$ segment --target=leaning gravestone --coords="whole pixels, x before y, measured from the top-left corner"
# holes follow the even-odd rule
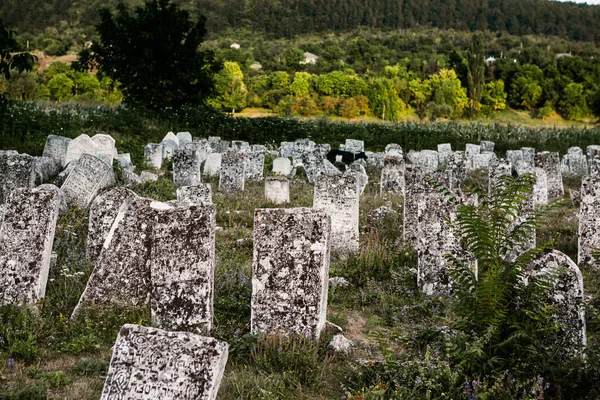
[[[61,169],[54,159],[47,157],[34,157],[35,169],[35,185],[38,185],[46,183],[51,182],[55,179],[62,170]]]
[[[331,222],[327,212],[304,208],[290,209],[259,209],[255,211],[251,315],[251,329],[252,333],[273,334],[295,334],[309,338],[318,339],[325,326],[326,318],[330,252]]]
[[[94,307],[113,303],[129,306],[138,306],[146,303],[150,289],[150,275],[147,266],[150,250],[150,243],[154,217],[155,213],[149,206],[151,199],[138,198],[124,202],[119,210],[107,237],[95,266],[77,306],[73,312],[73,316],[77,315],[82,308]]]
[[[148,166],[155,169],[159,169],[162,167],[162,163],[164,158],[164,147],[162,143],[160,144],[150,143],[145,146],[144,153],[144,157]]]
[[[177,198],[178,206],[207,206],[213,204],[212,199],[212,188],[211,184],[207,183],[203,183],[193,186],[186,186],[177,188]]]
[[[215,400],[228,358],[228,344],[210,337],[205,337],[185,332],[173,332],[126,323],[121,329],[114,346],[110,365],[100,400],[113,400],[117,399],[140,400],[158,399],[165,400]]]
[[[52,158],[58,165],[62,170],[66,165],[66,159],[68,147],[72,139],[56,135],[48,135],[43,152],[42,156]]]
[[[4,217],[0,226],[0,305],[16,304],[21,303],[32,304],[44,297],[51,259],[51,255],[59,209],[59,195],[57,191],[51,190],[42,190],[37,189],[16,189],[11,192],[6,201],[4,212]]]
[[[204,175],[209,176],[219,176],[221,168],[222,160],[222,153],[212,153],[208,155],[204,164]]]
[[[191,150],[195,150],[198,152],[199,162],[201,163],[205,162],[207,158],[212,151],[209,142],[202,140],[196,140],[185,144],[181,149]]]
[[[292,171],[292,166],[290,161],[289,158],[285,157],[278,157],[273,160],[273,164],[272,171],[275,174],[286,176],[290,175]]]
[[[240,192],[244,190],[245,178],[245,173],[246,155],[239,153],[226,153],[222,155],[220,174],[219,188],[230,193]]]
[[[119,155],[115,146],[115,139],[108,135],[104,134],[96,134],[91,138],[92,142],[96,145],[96,152],[94,155],[104,161],[108,164],[112,166],[113,159]]]
[[[580,353],[581,347],[586,345],[586,328],[583,279],[580,269],[567,255],[557,250],[553,250],[534,261],[530,267],[530,279],[539,274],[554,273],[558,272],[558,278],[555,282],[547,298],[548,304],[553,306],[553,319],[561,325],[557,339],[560,343],[562,348],[573,354]]]
[[[20,154],[15,151],[0,151],[0,205],[4,203],[13,190],[19,188],[32,188],[35,184],[35,158],[27,154]]]
[[[61,187],[66,196],[67,202],[70,206],[76,206],[86,208],[96,196],[101,189],[111,186],[114,182],[114,175],[112,167],[96,157],[85,154],[80,157],[75,167]]]
[[[355,252],[359,250],[359,195],[358,181],[356,177],[349,175],[339,176],[323,174],[316,177],[314,189],[313,208],[326,211],[331,216],[331,228],[332,234],[331,239],[332,245],[332,249],[345,253],[350,252]]]
[[[88,259],[93,263],[97,260],[122,205],[138,197],[135,193],[128,189],[122,187],[118,187],[104,192],[97,196],[91,204],[90,209],[88,234],[86,247]]]
[[[65,165],[69,164],[70,162],[77,161],[85,154],[89,155],[96,156],[100,150],[97,144],[86,134],[82,134],[68,143],[67,152],[65,158]]]
[[[542,152],[535,154],[535,167],[543,168],[547,175],[548,195],[549,198],[563,197],[564,193],[560,163],[560,158],[558,152]]]
[[[200,184],[202,180],[201,177],[201,166],[200,155],[198,151],[194,149],[183,149],[175,151],[173,159],[173,184],[175,188],[186,186],[192,186]]]
[[[384,166],[381,172],[380,185],[380,194],[387,193],[392,193],[402,195],[404,194],[405,182],[405,166],[403,156],[388,156],[384,158]]]
[[[267,177],[265,180],[265,196],[266,200],[278,205],[281,204],[288,203],[290,199],[289,180],[285,177]]]
[[[156,211],[156,220],[153,225],[149,263],[151,282],[151,308],[153,321],[162,328],[173,330],[181,330],[207,334],[212,327],[215,256],[215,246],[216,210],[213,205],[201,207],[195,206]]]
[[[600,175],[591,175],[583,179],[581,187],[581,198],[579,218],[578,243],[578,266],[597,269],[599,265],[593,257],[592,252],[600,247]]]

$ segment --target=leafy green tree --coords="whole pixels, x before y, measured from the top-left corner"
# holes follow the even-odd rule
[[[400,119],[401,113],[405,110],[405,105],[398,95],[396,91],[392,80],[385,78],[373,78],[369,85],[369,106],[374,115],[384,120],[396,121]]]
[[[247,88],[243,81],[243,75],[240,66],[237,62],[225,62],[224,67],[216,76],[216,86],[218,94],[216,98],[216,104],[222,107],[229,108],[235,115],[235,110],[245,107],[246,103]]]
[[[66,100],[72,97],[72,92],[74,83],[65,73],[60,73],[52,77],[48,82],[47,86],[50,92],[51,99],[60,102]]]
[[[169,0],[146,0],[143,6],[136,8],[132,15],[123,3],[119,4],[115,16],[107,9],[103,9],[100,16],[101,21],[96,27],[101,40],[94,42],[89,52],[83,52],[80,56],[78,67],[96,65],[101,73],[120,83],[125,102],[156,110],[168,107],[178,108],[185,104],[201,104],[216,93],[214,76],[221,68],[221,64],[215,61],[214,54],[209,51],[199,52],[199,47],[205,36],[205,19],[201,16],[196,23],[191,20],[187,11],[179,10],[176,5]]]
[[[559,103],[562,111],[568,119],[572,120],[581,118],[589,113],[583,85],[578,83],[570,83],[565,87],[563,99]]]
[[[18,73],[25,71],[31,71],[37,59],[38,58],[28,53],[21,53],[11,54],[17,46],[16,36],[16,32],[9,28],[0,18],[0,75],[4,75],[5,79],[10,79],[11,75],[11,70],[15,69]]]
[[[519,76],[513,84],[511,96],[512,102],[514,104],[525,107],[530,110],[533,110],[538,104],[543,92],[541,87],[537,81],[531,80],[525,76]]]
[[[460,81],[453,70],[442,69],[439,73],[431,76],[426,82],[428,92],[433,101],[438,104],[444,104],[448,105],[452,108],[453,116],[460,117],[468,105],[468,100],[465,89],[461,85]]]
[[[481,101],[486,111],[500,111],[506,109],[506,104],[507,94],[504,88],[504,83],[501,79],[496,81],[492,81],[485,85]]]
[[[284,65],[291,70],[294,71],[300,70],[302,66],[301,64],[305,59],[304,52],[300,49],[296,47],[290,47],[285,50],[283,56]]]
[[[16,75],[12,75],[10,80],[6,80],[3,76],[0,79],[0,90],[4,90],[10,98],[22,100],[34,100],[36,97],[36,92],[38,87],[38,83],[36,78],[36,74],[32,72],[24,72]]]
[[[311,74],[306,72],[296,72],[292,83],[290,86],[290,91],[294,97],[305,97],[310,93],[311,89]]]
[[[483,42],[483,35],[480,33],[475,33],[472,37],[468,52],[468,93],[470,102],[469,107],[471,115],[475,115],[479,108],[484,89],[485,79],[484,49]]]
[[[537,227],[541,226],[561,203],[555,203],[534,211],[527,211],[527,199],[531,197],[535,180],[535,175],[522,175],[517,178],[506,176],[500,178],[493,191],[494,195],[488,198],[487,190],[478,191],[479,206],[459,205],[456,218],[452,225],[456,235],[462,239],[465,247],[477,260],[478,272],[452,255],[445,256],[451,265],[450,274],[455,283],[454,288],[456,296],[455,311],[459,317],[454,324],[459,333],[453,341],[453,355],[471,376],[485,376],[489,373],[516,368],[535,368],[535,362],[531,363],[532,359],[544,357],[546,346],[552,343],[552,334],[557,328],[544,303],[556,277],[549,274],[527,279],[527,267],[550,246],[551,241],[532,248],[528,244]]]
[[[271,82],[272,88],[276,90],[289,90],[289,74],[283,71],[277,71],[272,75]]]

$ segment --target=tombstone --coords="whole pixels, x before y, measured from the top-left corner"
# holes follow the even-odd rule
[[[207,206],[213,204],[212,199],[212,188],[211,184],[207,183],[203,183],[193,186],[186,186],[177,188],[177,198],[178,206]]]
[[[533,262],[529,270],[530,276],[534,277],[539,274],[559,271],[559,276],[548,296],[547,300],[549,305],[553,306],[553,319],[561,325],[557,338],[562,348],[572,354],[579,354],[582,346],[586,346],[586,330],[583,277],[579,268],[568,256],[558,250],[552,250]]]
[[[67,148],[67,152],[65,158],[65,165],[66,165],[73,161],[77,161],[85,154],[95,156],[100,150],[97,144],[86,134],[83,134],[70,141]]]
[[[548,196],[547,177],[546,173],[543,169],[539,168],[535,168],[536,182],[534,185],[533,192],[534,205],[544,205],[548,204]]]
[[[222,155],[220,174],[219,188],[227,192],[233,193],[236,192],[240,192],[244,190],[246,157],[244,154],[236,153],[226,153]]]
[[[61,173],[56,177],[53,184],[60,188],[64,183],[77,164],[77,160],[73,162],[69,163]]]
[[[416,249],[418,242],[418,205],[423,195],[424,189],[423,185],[424,181],[424,174],[414,164],[405,164],[405,176],[404,205],[403,210],[404,214],[403,221],[403,239],[406,244]]]
[[[229,151],[229,141],[220,140],[218,141],[209,141],[209,144],[211,148],[211,153],[221,153],[221,154],[225,153]]]
[[[201,175],[201,164],[198,151],[187,149],[182,149],[175,152],[173,160],[173,184],[175,188],[186,186],[192,186],[200,184],[202,182]]]
[[[44,183],[51,182],[56,178],[61,171],[59,166],[54,159],[47,157],[35,157],[35,185],[39,185]]]
[[[263,179],[264,167],[264,163],[266,148],[260,145],[252,145],[250,149],[246,154],[245,176],[245,180],[258,181]]]
[[[523,155],[523,159],[526,164],[534,166],[535,162],[535,157],[536,151],[534,148],[522,147],[521,150]]]
[[[472,157],[471,161],[470,170],[474,170],[487,169],[489,168],[490,163],[497,159],[495,153],[491,152],[485,152],[487,153],[476,154]]]
[[[593,257],[592,252],[600,247],[600,175],[591,175],[583,179],[581,187],[581,198],[579,218],[578,243],[578,266],[597,269],[599,265]]]
[[[496,187],[499,181],[502,176],[510,176],[512,172],[512,167],[509,161],[502,159],[494,159],[490,164],[488,174],[488,194],[490,197],[494,197]]]
[[[448,156],[447,163],[445,167],[444,173],[447,177],[447,183],[448,189],[455,193],[458,193],[462,187],[466,179],[467,173],[467,169],[465,153],[462,151],[456,151]]]
[[[325,211],[305,208],[294,208],[290,209],[259,209],[255,210],[251,314],[251,332],[259,334],[294,334],[314,339],[318,339],[325,326],[326,318],[331,238],[332,240],[331,219]]]
[[[4,203],[12,191],[18,188],[32,188],[35,184],[35,158],[27,154],[20,154],[15,151],[0,151],[0,205]]]
[[[109,135],[103,134],[97,134],[91,137],[92,142],[96,145],[96,151],[94,155],[104,161],[111,166],[115,155],[118,154],[116,148],[115,143],[115,139]]]
[[[164,156],[164,147],[162,143],[160,144],[150,143],[145,146],[144,153],[144,157],[147,165],[152,168],[157,169],[161,169]]]
[[[294,142],[281,142],[280,145],[279,149],[279,153],[280,157],[285,158],[292,157],[294,153]]]
[[[222,157],[223,157],[221,153],[212,153],[208,155],[204,164],[204,175],[209,176],[218,176],[220,173],[222,161]]]
[[[583,153],[582,149],[578,147],[572,147],[568,149],[568,153],[564,155],[561,161],[561,174],[568,176],[586,176],[588,173],[588,166],[587,157]]]
[[[49,270],[55,230],[59,212],[59,196],[58,191],[34,189],[16,188],[8,195],[4,209],[4,215],[0,229],[0,305],[17,304],[23,303],[32,304],[44,297]]]
[[[331,218],[331,235],[332,249],[345,253],[359,251],[359,202],[358,181],[356,177],[350,175],[338,176],[323,174],[316,178],[315,182],[313,204],[313,208],[326,211]]]
[[[178,132],[176,135],[179,145],[180,148],[184,148],[186,144],[193,142],[193,138],[190,132]]]
[[[386,153],[380,152],[365,152],[365,156],[367,157],[366,161],[366,165],[371,167],[378,168],[383,168],[384,164],[384,158],[387,156]],[[356,161],[364,161],[364,159],[360,159]]]
[[[290,199],[289,180],[285,177],[267,177],[265,180],[265,196],[266,200],[273,203],[278,205],[280,204],[289,203]]]
[[[221,141],[221,137],[211,136],[209,136],[207,140],[208,140],[209,143],[217,143]]]
[[[212,205],[200,207],[195,206],[156,211],[156,219],[153,226],[150,244],[150,255],[148,260],[151,279],[151,298],[150,302],[153,322],[165,329],[191,331],[198,333],[207,334],[212,326],[215,253],[216,208]]]
[[[84,308],[101,306],[114,303],[124,306],[141,306],[147,302],[151,287],[150,274],[147,264],[150,252],[151,237],[155,213],[150,206],[151,200],[143,198],[133,198],[126,201],[122,204],[107,236],[100,254],[84,291],[72,314],[73,318]]]
[[[449,158],[451,158],[453,154],[452,147],[451,149],[451,144],[447,143],[437,144],[438,161],[441,166],[445,168],[448,162]]]
[[[86,208],[96,196],[101,189],[111,186],[114,182],[114,175],[112,167],[96,157],[83,154],[73,170],[65,181],[61,188],[65,195],[69,206],[74,206]]]
[[[320,153],[321,157],[326,158],[326,156],[331,150],[331,146],[328,144],[317,144],[316,147],[317,151]]]
[[[123,169],[123,170],[132,172],[137,168],[133,164],[131,160],[131,156],[130,153],[123,153],[117,155],[117,159],[120,165]]]
[[[272,171],[275,174],[286,176],[290,175],[292,170],[292,166],[290,161],[289,158],[285,157],[278,157],[273,160],[273,164]]]
[[[600,146],[596,145],[589,145],[586,149],[586,153],[589,166],[589,173],[595,175],[600,174]]]
[[[587,159],[590,160],[597,158],[599,155],[600,157],[600,146],[598,145],[589,145],[586,147],[586,151]]]
[[[59,200],[58,199],[59,205],[59,216],[65,214],[68,210],[68,206],[66,201],[66,197],[60,188],[53,184],[43,184],[36,187],[36,189],[40,190],[53,191],[57,193]],[[2,222],[1,215],[0,218],[0,226]],[[2,213],[0,209],[0,214]]]
[[[66,166],[66,159],[68,147],[72,139],[56,135],[48,135],[43,152],[42,156],[52,158],[56,162],[58,166],[62,169]]]
[[[362,195],[368,183],[369,179],[364,166],[357,162],[354,162],[348,166],[348,168],[345,173],[345,175],[352,175],[356,176],[358,183],[359,194]]]
[[[93,264],[97,260],[122,205],[139,197],[132,191],[122,187],[118,187],[104,192],[97,196],[90,206],[89,223],[86,252],[88,258]]]
[[[197,151],[199,160],[200,164],[201,163],[205,162],[207,158],[212,151],[209,143],[203,140],[193,141],[194,142],[186,143],[183,149],[188,150],[193,150]]]
[[[148,171],[142,171],[140,177],[143,183],[144,182],[151,182],[158,181],[159,177],[158,175]]]
[[[403,156],[403,150],[401,146],[397,144],[393,143],[392,144],[388,144],[385,148],[386,157],[387,156]]]
[[[495,143],[490,141],[481,141],[480,144],[480,152],[483,153],[489,153],[494,152]]]
[[[230,152],[235,153],[247,154],[251,151],[251,147],[249,143],[244,141],[234,140],[231,143],[231,147]]]
[[[480,145],[470,144],[469,143],[465,145],[465,151],[466,157],[469,163],[471,162],[472,158],[476,155],[481,153],[481,149]]]
[[[175,154],[179,149],[179,147],[178,143],[172,140],[166,140],[166,139],[161,142],[161,144],[163,147],[163,162],[174,158]]]
[[[507,150],[506,153],[506,160],[511,164],[513,171],[517,172],[516,171],[516,165],[523,162],[523,152],[520,150]]]
[[[128,399],[195,400],[215,400],[228,358],[228,344],[212,338],[185,332],[171,332],[159,329],[146,327],[135,324],[126,324],[121,328],[113,349],[110,365],[100,400]]]
[[[551,198],[563,197],[564,193],[562,178],[560,167],[560,160],[558,152],[542,152],[535,155],[535,166],[544,169],[547,175],[548,197]]]
[[[163,143],[167,141],[170,141],[176,144],[176,149],[178,149],[180,144],[179,141],[178,137],[172,132],[168,132],[161,142]]]
[[[360,140],[350,139],[346,139],[344,147],[344,150],[347,151],[351,152],[356,153],[364,152],[364,141]]]

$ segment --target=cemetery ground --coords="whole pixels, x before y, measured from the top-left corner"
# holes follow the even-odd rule
[[[402,198],[392,194],[379,195],[379,175],[369,170],[369,183],[360,201],[361,252],[348,257],[332,254],[329,276],[345,278],[349,284],[330,285],[327,314],[328,325],[319,342],[294,338],[256,337],[250,333],[250,302],[252,290],[253,221],[255,208],[276,207],[264,199],[264,182],[247,182],[243,194],[227,195],[217,190],[212,194],[217,213],[214,325],[210,336],[229,342],[230,356],[219,392],[218,399],[312,399],[465,398],[472,390],[465,387],[455,359],[456,353],[443,338],[457,316],[453,314],[451,297],[443,296],[425,296],[418,292],[416,281],[417,258],[415,252],[402,244]],[[13,306],[0,308],[0,399],[98,399],[101,394],[115,340],[122,325],[128,323],[151,325],[149,308],[125,309],[117,307],[86,311],[73,320],[69,318],[85,287],[93,267],[86,257],[88,210],[71,209],[59,219],[53,250],[57,256],[51,267],[48,285],[41,313]],[[598,376],[598,341],[600,337],[600,272],[584,269],[588,348],[587,361],[577,360],[553,370],[551,366],[519,366],[519,370],[553,371],[542,384],[536,375],[511,376],[512,371],[470,378],[481,383],[480,393],[505,380],[517,380],[518,392],[506,391],[504,398],[543,399],[545,390],[560,385],[572,394],[582,391],[592,396],[600,393],[591,377]],[[577,205],[567,201],[538,233],[538,242],[554,239],[554,248],[576,260],[577,252]],[[177,198],[169,174],[155,182],[147,182],[131,188],[140,195],[163,201]],[[312,207],[313,186],[302,180],[291,180],[289,207]],[[326,346],[339,327],[356,346],[349,354],[335,353]],[[565,191],[579,190],[580,180],[565,180]],[[386,206],[393,212],[375,215],[370,211]],[[485,178],[475,177],[472,184],[485,184]],[[270,171],[270,163],[266,161],[264,171]]]

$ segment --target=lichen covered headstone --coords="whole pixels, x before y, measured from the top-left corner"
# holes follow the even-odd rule
[[[334,175],[322,174],[316,178],[314,187],[313,208],[326,211],[331,218],[332,244],[332,249],[341,252],[356,252],[359,248],[359,195],[358,181],[356,177],[351,175],[338,176]]]
[[[3,204],[14,189],[21,188],[32,188],[35,184],[35,158],[27,154],[20,154],[15,151],[0,151],[0,204]]]
[[[583,179],[581,187],[581,199],[579,217],[578,244],[578,265],[582,267],[594,268],[598,268],[598,264],[592,255],[593,250],[600,248],[600,175],[591,175]]]
[[[202,182],[201,171],[201,162],[198,150],[189,148],[185,148],[180,150],[175,151],[173,159],[173,184],[175,188],[186,186],[192,186],[200,184]]]
[[[0,226],[0,305],[24,303],[31,304],[44,297],[51,259],[51,255],[59,209],[59,195],[57,191],[36,189],[16,189],[11,192],[4,206],[4,217],[0,218],[2,222]]]
[[[58,164],[60,168],[64,168],[66,165],[66,159],[68,147],[72,139],[56,135],[48,135],[43,152],[42,156],[51,158]]]
[[[66,197],[68,205],[86,208],[96,196],[101,189],[111,186],[114,182],[114,175],[112,167],[100,159],[90,155],[84,154],[79,159],[74,169],[69,175],[61,187]]]
[[[277,334],[294,334],[317,339],[325,326],[326,318],[329,267],[331,228],[330,218],[325,211],[303,208],[291,209],[257,209],[255,213],[252,286],[251,329],[252,333]]]
[[[402,156],[388,156],[384,158],[384,166],[381,171],[380,186],[380,194],[387,193],[387,192],[402,195],[404,194],[405,184],[405,164]]]
[[[219,188],[230,193],[240,192],[244,190],[245,182],[245,169],[246,161],[245,163],[246,156],[241,153],[226,153],[222,155],[220,171],[220,175]]]
[[[177,193],[177,201],[179,206],[204,206],[213,204],[212,199],[212,188],[211,184],[207,183],[203,183],[193,186],[186,186],[177,188],[176,195]]]
[[[547,177],[548,197],[553,198],[562,197],[564,193],[560,163],[560,158],[558,152],[541,152],[536,154],[535,155],[535,167],[542,168],[546,173]]]
[[[228,358],[228,344],[216,339],[185,332],[173,332],[126,323],[121,329],[114,346],[110,365],[100,400],[112,400],[116,399],[139,400],[159,399],[164,400],[215,400]]]

